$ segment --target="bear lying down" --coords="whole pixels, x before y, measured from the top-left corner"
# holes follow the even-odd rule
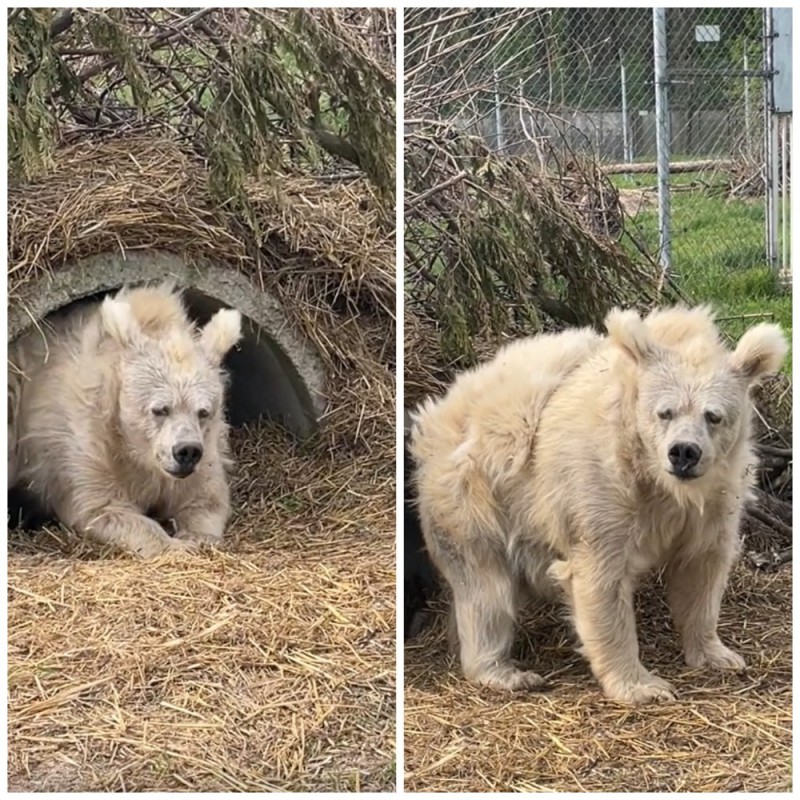
[[[451,640],[457,645],[466,678],[504,691],[540,686],[541,676],[515,667],[509,656],[519,604],[530,592],[561,597],[569,609],[583,652],[606,695],[626,704],[673,698],[671,686],[640,663],[632,596],[638,581],[653,569],[664,566],[670,608],[688,666],[721,669],[742,669],[745,661],[718,638],[717,627],[722,595],[738,549],[740,515],[750,494],[756,460],[752,442],[750,386],[780,368],[788,347],[779,327],[762,323],[746,332],[732,353],[723,343],[708,308],[657,310],[642,320],[634,311],[613,311],[606,320],[607,337],[586,328],[525,339],[503,348],[491,361],[459,376],[444,398],[427,400],[416,413],[411,441],[420,515],[426,546],[452,593]]]
[[[225,375],[220,367],[224,356],[241,337],[241,318],[238,310],[220,309],[200,331],[192,324],[177,292],[167,285],[153,288],[122,289],[116,296],[70,310],[10,346],[9,395],[9,488],[20,487],[67,526],[102,543],[115,545],[146,558],[168,550],[194,548],[201,542],[220,542],[229,513],[229,492],[226,475],[228,450],[224,406]],[[177,530],[172,538],[148,513],[161,520],[172,520]]]

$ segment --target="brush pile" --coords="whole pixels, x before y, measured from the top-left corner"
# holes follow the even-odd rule
[[[408,11],[405,29],[405,270],[407,307],[421,322],[409,324],[415,340],[429,321],[436,327],[443,360],[465,366],[476,358],[475,340],[520,331],[538,331],[566,325],[600,325],[607,309],[616,304],[645,306],[678,297],[673,287],[659,288],[657,264],[632,258],[619,242],[624,232],[624,216],[619,196],[607,175],[589,158],[579,154],[565,142],[537,134],[527,122],[541,111],[530,106],[521,87],[515,95],[507,89],[526,80],[513,56],[515,42],[523,65],[537,47],[546,48],[545,34],[548,12],[537,9],[468,9],[447,13],[432,8]],[[526,147],[525,157],[512,145],[495,148],[484,123],[497,111],[497,93],[503,91],[503,108],[514,108]],[[406,376],[416,376],[426,367],[414,357],[417,347],[408,347],[413,362]]]

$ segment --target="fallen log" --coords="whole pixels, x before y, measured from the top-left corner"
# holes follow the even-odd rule
[[[670,164],[669,169],[670,173],[682,173],[699,171],[716,170],[724,171],[733,168],[735,162],[731,160],[720,160],[708,159],[682,162],[674,162]],[[643,162],[641,163],[619,163],[604,165],[600,169],[606,174],[651,173],[655,174],[658,168],[656,162]]]

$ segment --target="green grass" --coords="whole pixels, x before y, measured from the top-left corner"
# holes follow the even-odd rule
[[[728,201],[724,198],[699,189],[679,190],[671,192],[672,244],[673,273],[677,282],[693,301],[711,303],[721,320],[721,325],[736,337],[754,320],[736,319],[744,315],[763,314],[780,324],[791,340],[792,320],[791,293],[780,288],[775,275],[766,262],[764,239],[764,201],[759,199]],[[637,237],[654,253],[658,250],[658,219],[656,210],[649,209],[638,214],[634,222]],[[634,175],[630,179],[620,176],[614,182],[621,190],[654,186],[654,175]],[[673,186],[696,183],[700,176],[694,173],[673,176]],[[785,371],[791,375],[791,353]]]

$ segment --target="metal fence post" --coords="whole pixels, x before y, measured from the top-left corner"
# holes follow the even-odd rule
[[[669,177],[670,161],[670,132],[669,79],[667,69],[667,49],[666,8],[653,8],[653,14],[656,132],[657,154],[658,201],[660,262],[662,269],[661,283],[662,287],[672,269],[671,248]]]
[[[745,117],[745,151],[748,156],[751,152],[752,147],[751,126],[751,114],[749,64],[748,52],[749,41],[746,37],[744,41],[743,64],[743,73],[744,77],[743,82],[744,109]]]
[[[782,114],[780,118],[780,146],[781,162],[779,175],[781,200],[780,205],[780,215],[781,219],[780,230],[780,246],[781,254],[779,265],[780,271],[785,271],[790,267],[789,260],[789,222],[790,211],[789,206],[790,202],[789,153],[792,129],[791,115]]]
[[[626,72],[623,51],[619,49],[620,73],[621,107],[623,134],[623,157],[625,163],[632,163],[633,159],[633,151],[627,97],[627,87]]]
[[[764,8],[764,71],[765,75],[764,106],[764,137],[765,207],[766,211],[765,218],[766,255],[768,263],[774,270],[777,266],[778,258],[777,193],[777,165],[776,129],[773,110],[773,81],[774,61],[773,54],[774,34],[771,8]]]
[[[495,147],[497,152],[501,152],[505,146],[503,126],[502,108],[500,100],[499,79],[496,68],[493,73],[494,83],[494,101],[495,123]]]

